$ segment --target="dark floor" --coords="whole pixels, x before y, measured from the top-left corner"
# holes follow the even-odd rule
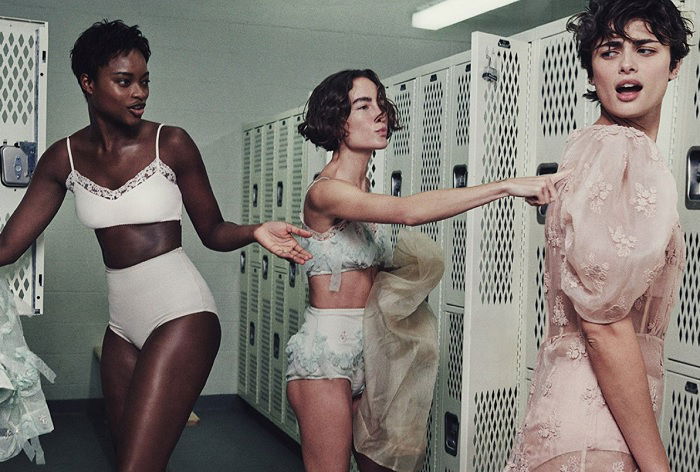
[[[213,401],[202,401],[194,408],[201,421],[197,426],[186,427],[171,459],[168,472],[297,472],[304,472],[298,446],[237,397],[227,396]],[[113,457],[103,417],[96,408],[68,408],[50,404],[55,428],[54,432],[40,437],[47,464],[40,467],[30,462],[24,453],[0,465],[1,472],[107,472],[113,470]]]

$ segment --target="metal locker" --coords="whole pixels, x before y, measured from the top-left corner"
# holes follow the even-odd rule
[[[278,221],[286,221],[291,222],[291,218],[288,201],[291,198],[289,181],[290,183],[291,144],[290,140],[291,132],[291,116],[285,116],[278,120],[276,124],[277,130],[275,146],[273,192],[273,204],[272,219]],[[287,264],[285,260],[280,258],[275,257],[273,263],[274,270],[286,271]]]
[[[580,65],[577,57],[573,35],[565,31],[566,19],[549,24],[546,29],[540,29],[541,38],[533,40],[531,44],[530,79],[531,84],[529,108],[529,148],[526,175],[544,174],[556,172],[569,134],[573,131],[589,124],[586,118],[586,101],[582,96],[586,91],[587,75]],[[528,244],[524,262],[526,275],[523,308],[524,316],[523,333],[525,357],[525,364],[528,369],[534,369],[539,346],[546,334],[546,301],[544,287],[544,259],[545,253],[544,224],[547,207],[531,207],[526,209],[526,222],[528,234]],[[522,395],[521,399],[526,400],[527,395]]]
[[[286,384],[285,380],[286,366],[286,359],[283,353],[285,347],[284,338],[285,293],[287,281],[287,270],[275,268],[272,274],[272,312],[268,315],[271,320],[271,331],[272,341],[270,347],[269,356],[271,361],[270,400],[270,416],[273,422],[280,427],[283,427],[283,411],[284,403],[283,399],[286,395]]]
[[[272,261],[273,255],[265,250],[261,256],[259,305],[258,318],[258,322],[260,331],[258,357],[258,410],[269,418],[270,412],[271,390],[271,377],[272,361],[271,357],[272,349],[272,286],[273,274]]]
[[[305,281],[300,266],[292,262],[289,262],[285,280],[286,284],[285,289],[285,306],[283,334],[284,332],[282,355],[286,374],[287,359],[285,348],[290,338],[297,332],[303,321],[303,314],[306,304],[306,300],[304,287]],[[292,437],[298,441],[299,437],[297,421],[293,411],[289,405],[285,394],[283,397],[283,414],[284,430]]]
[[[240,289],[239,310],[239,325],[238,348],[238,386],[237,390],[239,395],[246,396],[248,383],[247,373],[247,362],[249,327],[249,309],[248,305],[249,297],[250,262],[248,259],[250,253],[249,249],[245,248],[239,252],[239,285]]]
[[[304,139],[297,131],[297,127],[303,120],[302,114],[295,114],[290,120],[292,124],[291,150],[290,185],[290,197],[287,202],[288,208],[288,215],[292,224],[299,226],[301,225],[300,215],[303,204],[303,200],[308,182],[306,182],[305,174],[304,149],[306,145]]]
[[[688,472],[700,470],[700,368],[692,369],[685,367],[682,372],[666,371],[665,386],[661,432],[665,440],[666,448],[672,472]],[[657,398],[652,398],[652,406]]]
[[[0,17],[0,48],[3,52],[3,66],[0,72],[0,150],[3,164],[0,168],[0,229],[4,226],[24,195],[26,189],[39,157],[46,149],[46,115],[48,28],[47,22],[13,19]],[[42,234],[29,249],[14,264],[0,268],[0,278],[23,303],[19,308],[21,315],[43,314],[44,239]]]
[[[261,267],[260,260],[253,257],[251,251],[248,268],[250,273],[248,278],[249,284],[248,298],[247,325],[246,355],[245,359],[247,372],[246,377],[247,388],[242,396],[250,405],[255,407],[258,402],[258,386],[259,376],[258,371],[259,321],[260,277]]]
[[[250,223],[255,224],[262,222],[262,208],[263,192],[262,183],[263,165],[262,161],[263,157],[263,126],[258,126],[251,131],[251,163],[250,196],[251,201],[250,210]],[[262,252],[262,248],[256,243],[251,246],[251,254],[254,259],[259,258]]]
[[[384,175],[385,184],[384,193],[396,196],[406,196],[414,193],[413,182],[413,161],[414,151],[413,138],[414,134],[412,130],[417,108],[414,104],[415,96],[416,78],[405,80],[398,79],[387,79],[392,81],[387,90],[388,97],[395,103],[401,128],[394,133],[385,152]],[[397,224],[390,224],[392,246],[395,246],[398,232],[404,225]]]
[[[461,416],[464,420],[459,431],[460,470],[496,470],[504,466],[515,436],[518,409],[520,356],[518,347],[519,337],[519,305],[521,298],[522,266],[520,255],[524,249],[524,204],[507,197],[467,213],[467,231],[470,235],[466,253],[467,261],[465,296]],[[472,39],[471,63],[474,79],[471,84],[470,98],[469,181],[478,184],[523,175],[526,156],[524,144],[526,113],[528,48],[526,43],[474,32]]]

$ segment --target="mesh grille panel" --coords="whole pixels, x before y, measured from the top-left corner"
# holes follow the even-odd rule
[[[667,450],[671,468],[675,472],[695,472],[700,470],[700,435],[698,435],[698,425],[700,425],[700,399],[697,394],[691,394],[679,389],[679,391],[673,391],[670,399],[672,416],[669,420],[670,431],[669,444]]]
[[[262,315],[261,348],[260,355],[261,359],[260,364],[260,376],[259,380],[260,390],[260,402],[265,410],[269,410],[270,390],[270,364],[271,342],[270,319],[270,301],[263,298],[262,305]]]
[[[441,80],[434,80],[425,84],[423,88],[424,102],[424,114],[422,122],[422,128],[420,174],[420,193],[441,188],[441,179],[443,138],[442,133],[444,125],[443,111],[444,85]],[[420,226],[420,231],[428,235],[435,241],[439,241],[439,233],[437,221]]]
[[[541,246],[536,250],[537,270],[536,280],[537,292],[534,303],[534,307],[536,315],[534,330],[534,335],[536,347],[538,350],[545,334],[546,324],[546,296],[544,288],[545,256],[545,248]]]
[[[0,267],[0,283],[6,284],[10,288],[11,292],[25,302],[29,307],[33,306],[34,297],[32,249],[30,248],[13,264]],[[4,216],[0,217],[0,230],[4,227],[11,215],[7,212]]]
[[[407,87],[406,89],[397,93],[394,102],[397,109],[399,121],[402,127],[401,129],[396,131],[392,137],[391,142],[391,148],[395,156],[403,156],[410,155],[411,150],[410,146],[411,140],[411,115],[410,111],[412,106],[412,96],[411,89]]]
[[[461,401],[462,383],[463,351],[463,338],[464,316],[460,313],[447,312],[449,325],[448,355],[449,355],[447,368],[448,372],[447,386],[448,394],[457,401]]]
[[[36,71],[35,50],[36,43],[33,35],[27,34],[0,32],[0,80],[0,123],[6,123],[26,125],[34,117],[34,107]]]
[[[243,158],[242,173],[243,181],[242,204],[242,214],[243,224],[250,224],[250,194],[251,190],[250,175],[250,163],[251,141],[250,132],[248,131],[244,134],[243,143]]]
[[[517,389],[502,389],[480,393],[475,396],[476,409],[474,421],[475,434],[473,440],[474,456],[471,470],[483,472],[499,472],[503,470],[514,441],[516,429],[517,401]]]
[[[516,176],[516,168],[518,129],[516,120],[519,114],[517,100],[520,88],[519,79],[521,68],[518,57],[510,51],[499,50],[497,53],[500,75],[499,81],[485,89],[485,107],[482,119],[487,123],[483,141],[485,151],[482,160],[484,171],[483,183],[510,178]],[[511,303],[513,298],[512,266],[514,261],[515,215],[514,198],[504,198],[485,206],[480,225],[482,233],[480,244],[481,259],[479,265],[482,275],[479,285],[482,304],[498,304]]]
[[[246,358],[248,341],[247,337],[248,317],[247,318],[248,300],[247,292],[241,290],[240,299],[239,330],[239,347],[238,351],[239,361],[238,379],[240,391],[245,392],[246,388],[246,368],[247,360]]]
[[[687,254],[687,260],[680,290],[680,312],[677,318],[679,340],[685,347],[697,349],[700,345],[700,234],[692,232],[685,233],[685,239]],[[700,361],[693,364],[700,364]]]
[[[543,82],[540,91],[540,97],[542,105],[540,120],[543,136],[566,135],[578,127],[575,118],[575,111],[578,101],[578,97],[575,91],[580,69],[578,65],[575,44],[571,35],[566,32],[551,39],[549,45],[545,47],[544,56],[541,64],[543,76]]]

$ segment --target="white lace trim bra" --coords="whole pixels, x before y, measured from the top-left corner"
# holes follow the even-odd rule
[[[162,123],[156,132],[155,158],[151,163],[117,189],[109,189],[98,184],[75,170],[69,136],[66,142],[71,168],[66,181],[66,188],[75,194],[76,215],[85,226],[94,229],[130,224],[141,224],[177,220],[181,220],[182,208],[182,199],[174,171],[159,158],[159,139]]]

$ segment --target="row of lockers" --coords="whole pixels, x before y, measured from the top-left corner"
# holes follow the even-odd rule
[[[561,21],[507,39],[475,33],[470,51],[385,79],[388,96],[396,103],[404,128],[394,135],[388,148],[377,155],[369,172],[375,191],[403,195],[429,190],[469,185],[555,169],[568,133],[597,119],[597,110],[580,97],[586,85],[585,72],[579,69],[572,40]],[[499,470],[505,462],[527,397],[527,379],[534,364],[534,355],[544,335],[543,230],[544,213],[509,198],[451,219],[418,227],[445,248],[446,271],[442,283],[428,298],[439,321],[440,365],[430,422],[424,471]],[[675,471],[697,470],[697,459],[690,451],[698,444],[700,344],[697,219],[681,194],[680,210],[688,244],[688,263],[679,305],[667,337],[668,369],[662,430]],[[680,189],[688,188],[691,153],[686,156],[698,127],[698,97],[700,86],[697,45],[686,60],[682,75],[669,89],[659,142],[677,177]],[[281,290],[272,289],[268,302],[262,294],[261,283],[244,280],[248,320],[265,312],[259,304],[282,307],[281,329],[288,339],[290,327],[298,325],[304,297],[280,298]],[[284,404],[283,382],[272,373],[270,383],[282,385],[281,395],[274,396],[272,409],[283,412],[282,424],[292,434],[294,425]],[[248,386],[257,371],[269,376],[270,368],[249,367],[260,358],[247,355]],[[271,122],[247,127],[243,135],[260,129],[262,143],[265,129]],[[251,296],[258,296],[257,314],[251,314]],[[296,303],[294,322],[288,318],[288,305]],[[274,335],[265,352],[276,353]],[[252,146],[243,154],[264,155]],[[391,227],[393,239],[400,227]],[[313,174],[304,170],[307,182]]]

